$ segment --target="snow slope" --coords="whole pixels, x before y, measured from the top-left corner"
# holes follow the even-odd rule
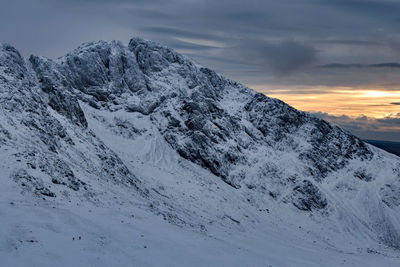
[[[33,56],[26,60],[10,45],[0,45],[0,219],[0,259],[3,266],[204,266],[397,266],[400,262],[400,162],[397,157],[366,144],[339,128],[225,78],[166,47],[135,37],[128,46],[113,41],[89,43],[56,60]]]

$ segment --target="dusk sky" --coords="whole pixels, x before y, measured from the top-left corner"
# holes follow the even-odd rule
[[[138,0],[116,0],[112,1],[98,0],[18,0],[8,1],[0,0],[2,5],[0,12],[0,41],[12,44],[26,56],[33,54],[54,58],[61,56],[84,42],[96,40],[118,40],[127,43],[131,37],[138,36],[167,45],[226,76],[256,90],[280,99],[299,109],[312,112],[319,116],[342,126],[362,138],[383,140],[400,141],[400,0],[262,0],[233,1],[223,0],[158,0],[154,1]]]

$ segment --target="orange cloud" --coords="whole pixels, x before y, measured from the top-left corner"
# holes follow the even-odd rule
[[[364,115],[376,119],[381,118],[390,117],[400,113],[400,90],[396,91],[371,88],[359,89],[361,88],[341,87],[317,87],[301,88],[297,87],[287,88],[273,88],[269,90],[261,89],[260,86],[255,86],[257,90],[271,97],[277,98],[291,105],[300,110],[312,112],[322,112],[337,116],[344,115],[355,118]]]

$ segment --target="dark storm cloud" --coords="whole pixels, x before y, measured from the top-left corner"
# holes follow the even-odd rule
[[[400,118],[393,118],[390,117],[382,119],[377,119],[377,121],[383,124],[391,126],[394,125],[400,125]]]
[[[349,117],[344,115],[340,116],[335,116],[324,113],[319,112],[317,113],[313,113],[314,116],[321,118],[339,126],[342,127],[352,133],[363,139],[383,140],[400,142],[400,117],[389,117],[381,119],[376,119],[365,116],[354,118]]]
[[[384,17],[387,19],[395,18],[398,19],[399,17],[400,7],[398,1],[392,0],[347,0],[318,0],[314,1],[322,4],[329,5],[334,8],[340,9],[341,10],[352,14],[357,13],[363,16],[369,16],[367,17],[374,16]]]
[[[336,39],[330,40],[332,39],[329,39],[325,40],[317,40],[314,42],[319,43],[335,44],[348,45],[353,45],[357,46],[362,45],[375,46],[382,45],[382,43],[375,41],[357,40],[342,40]]]
[[[149,27],[145,27],[139,28],[142,30],[146,32],[151,32],[149,33],[165,36],[183,37],[190,38],[198,38],[208,40],[222,41],[226,39],[216,34],[210,34],[202,32],[197,32],[179,29],[179,28],[164,27],[160,26],[151,26]]]
[[[216,47],[209,45],[197,44],[184,42],[177,40],[173,40],[169,42],[168,43],[169,46],[179,50],[189,50],[193,53],[199,53],[202,51],[203,51],[216,48]]]
[[[324,68],[400,68],[400,63],[396,63],[392,62],[391,63],[387,63],[369,64],[345,64],[335,63],[327,64],[319,66],[319,67]]]
[[[280,74],[287,74],[309,65],[314,62],[316,55],[316,50],[311,45],[291,40],[285,40],[273,43],[273,42],[254,40],[246,40],[231,48],[229,56],[232,57],[237,56],[244,62],[258,65],[262,70],[271,70]]]

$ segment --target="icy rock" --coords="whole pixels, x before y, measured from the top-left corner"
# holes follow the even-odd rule
[[[297,185],[293,190],[293,203],[298,209],[306,211],[311,211],[315,209],[321,209],[325,208],[328,204],[326,198],[320,191],[317,187],[307,180],[303,180],[300,185]]]

